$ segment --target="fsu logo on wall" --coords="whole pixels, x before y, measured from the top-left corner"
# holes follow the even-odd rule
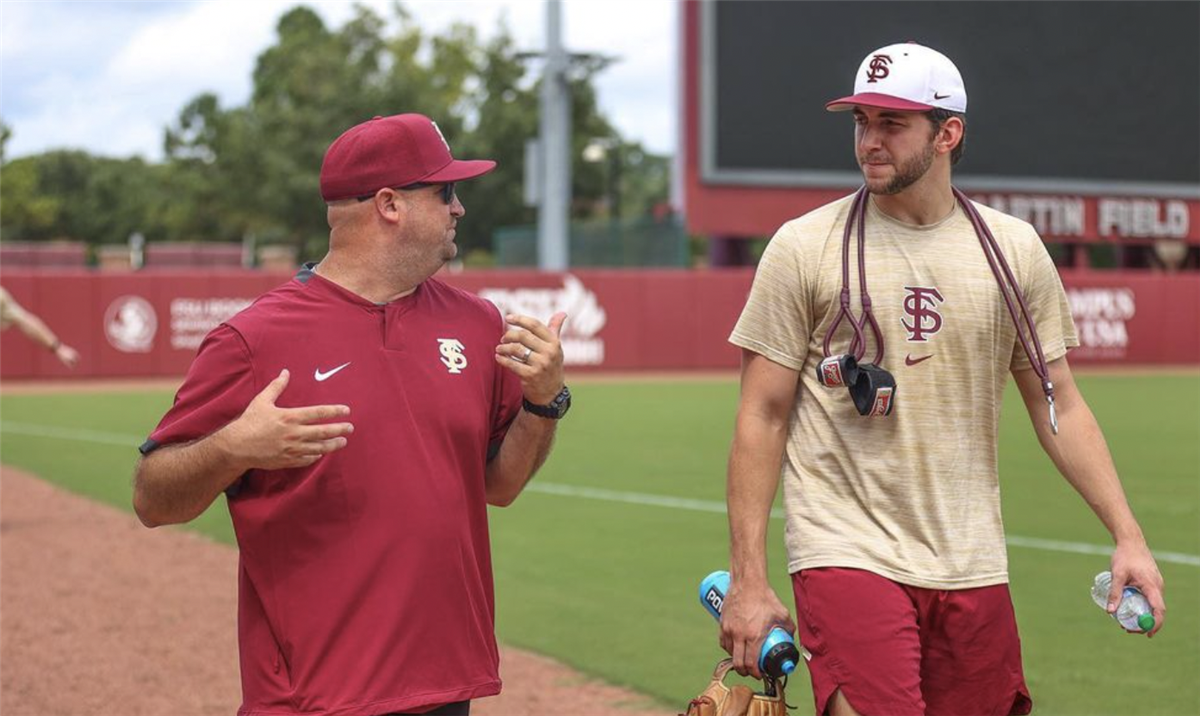
[[[111,303],[105,312],[104,323],[105,334],[110,344],[119,351],[130,353],[148,353],[152,348],[157,329],[157,318],[153,305],[139,296],[127,295],[118,298]]]
[[[937,306],[945,301],[936,287],[911,287],[905,286],[906,294],[903,304],[904,313],[912,320],[900,319],[908,334],[908,341],[923,343],[927,341],[929,337],[939,332],[944,323]]]

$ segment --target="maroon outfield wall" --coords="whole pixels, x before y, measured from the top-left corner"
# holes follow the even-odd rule
[[[0,272],[0,281],[20,303],[39,315],[83,357],[76,371],[68,371],[47,352],[10,329],[0,341],[0,379],[121,377],[182,375],[207,331],[269,289],[289,279],[287,275],[242,271],[160,271],[113,275],[86,271],[6,271]],[[739,353],[725,342],[742,306],[753,277],[750,268],[715,271],[631,271],[584,270],[558,274],[518,271],[474,272],[443,276],[449,282],[488,298],[507,310],[544,318],[561,309],[570,315],[563,340],[571,370],[706,370],[736,368]],[[1068,272],[1063,274],[1084,346],[1072,352],[1072,363],[1120,365],[1200,365],[1200,274],[1165,275],[1142,272]]]

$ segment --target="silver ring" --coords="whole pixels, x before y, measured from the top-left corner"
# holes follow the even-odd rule
[[[519,359],[521,362],[526,363],[533,352],[533,348],[527,347],[526,346],[525,351]]]

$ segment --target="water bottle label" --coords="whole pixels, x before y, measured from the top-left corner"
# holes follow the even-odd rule
[[[704,600],[706,604],[711,610],[715,611],[717,615],[721,614],[723,607],[723,594],[714,587],[710,587],[704,596]]]
[[[729,587],[729,573],[721,569],[710,574],[701,582],[699,590],[699,598],[703,606],[716,620],[720,621],[723,608],[724,599]]]

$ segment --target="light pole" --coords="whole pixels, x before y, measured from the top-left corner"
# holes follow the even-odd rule
[[[571,201],[571,144],[572,127],[570,86],[571,72],[576,63],[585,63],[594,70],[602,69],[617,58],[588,53],[568,53],[562,43],[562,0],[547,0],[547,37],[545,53],[527,52],[517,54],[520,59],[544,58],[539,113],[539,138],[526,148],[526,161],[534,164],[527,168],[527,181],[525,195],[527,205],[537,204],[538,212],[538,265],[541,270],[562,271],[569,267],[569,213]]]
[[[562,45],[561,0],[547,0],[547,40],[542,82],[539,126],[542,169],[538,225],[538,266],[543,271],[565,271],[569,265],[569,212],[571,188],[570,148],[571,140],[571,107],[567,73],[570,61]]]

